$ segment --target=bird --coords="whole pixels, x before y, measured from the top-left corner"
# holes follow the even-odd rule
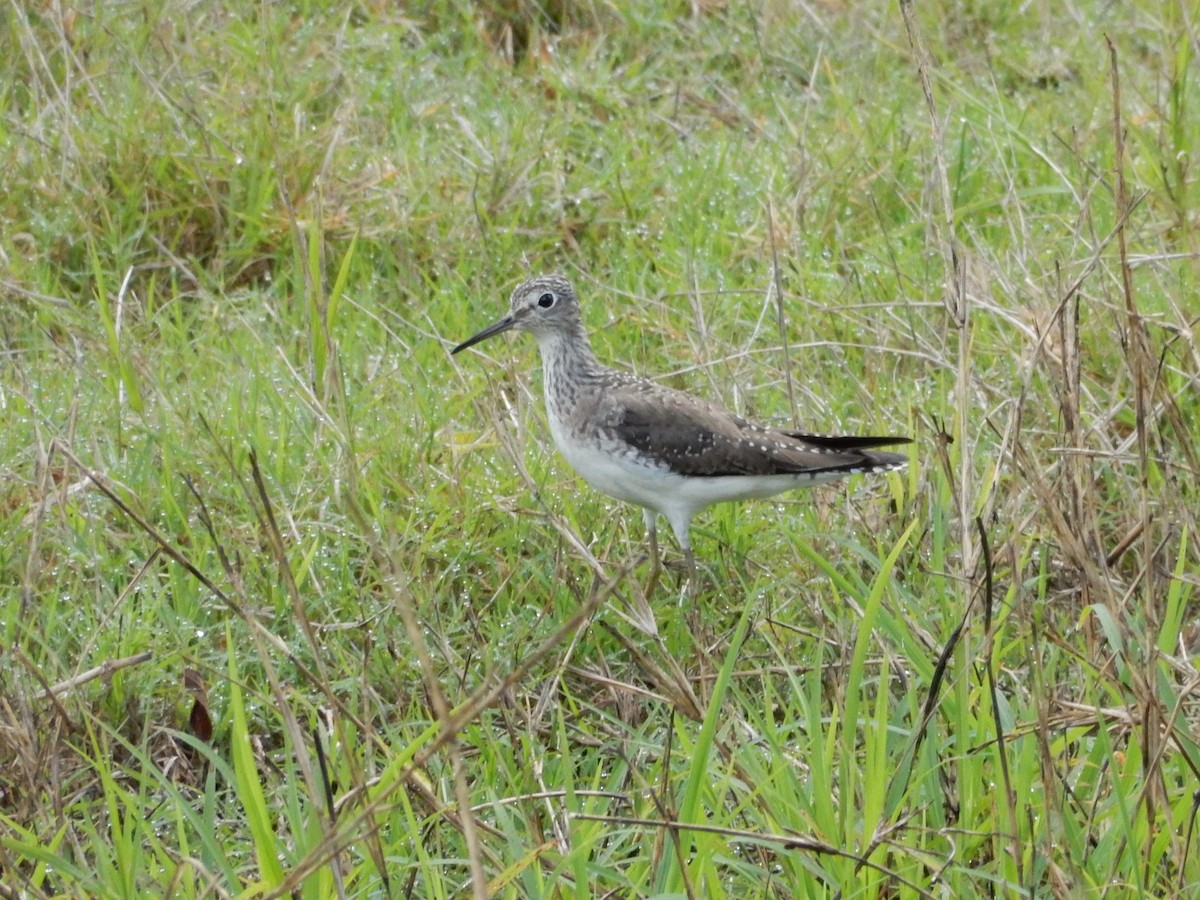
[[[581,478],[603,494],[642,507],[652,563],[651,583],[656,583],[660,565],[656,521],[661,514],[669,524],[684,555],[690,587],[695,585],[695,561],[690,538],[691,519],[700,511],[716,503],[765,498],[790,490],[827,483],[852,475],[888,472],[905,467],[908,455],[875,448],[910,443],[909,437],[828,435],[773,428],[752,422],[717,403],[602,364],[594,355],[575,288],[564,275],[550,274],[529,278],[512,291],[507,315],[452,348],[452,356],[508,330],[528,332],[537,340],[542,361],[544,397],[550,431],[557,449]]]

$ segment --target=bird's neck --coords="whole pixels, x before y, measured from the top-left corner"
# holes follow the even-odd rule
[[[590,396],[589,386],[599,381],[605,369],[593,355],[586,333],[581,329],[575,333],[557,333],[539,338],[540,350],[543,366],[543,388],[551,432],[556,444],[564,454],[568,454],[572,441],[575,437],[575,420],[581,401]]]
[[[585,380],[603,368],[594,355],[587,336],[582,327],[568,331],[559,331],[539,337],[539,346],[543,364],[544,376],[548,385],[554,382]]]

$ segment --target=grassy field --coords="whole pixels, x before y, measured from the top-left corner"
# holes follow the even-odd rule
[[[0,10],[0,660],[0,897],[1186,897],[1200,892],[1200,593],[1200,345],[1200,14],[1189,0],[845,4],[841,2],[539,3],[168,3],[12,3]],[[504,313],[508,292],[530,272],[562,271],[576,282],[598,356],[777,425],[914,437],[907,471],[703,513],[693,525],[700,591],[690,599],[673,571],[651,592],[641,514],[589,489],[554,451],[545,422],[536,345],[529,337],[500,338],[453,358],[447,350]]]

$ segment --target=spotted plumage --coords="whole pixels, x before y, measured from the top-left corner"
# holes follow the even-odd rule
[[[907,456],[873,448],[909,442],[905,437],[861,437],[822,435],[772,429],[749,421],[714,403],[602,365],[592,352],[575,291],[566,277],[551,275],[528,279],[511,293],[509,314],[451,350],[455,354],[509,328],[529,332],[537,339],[543,362],[543,378],[548,420],[556,446],[576,471],[599,491],[641,506],[654,549],[656,515],[667,518],[691,565],[690,522],[695,513],[713,503],[764,497],[861,473],[883,472],[904,467]]]

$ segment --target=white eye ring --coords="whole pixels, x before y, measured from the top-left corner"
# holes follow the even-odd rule
[[[554,294],[549,292],[545,292],[537,299],[537,304],[540,308],[547,309],[553,306],[556,302],[556,298]]]

